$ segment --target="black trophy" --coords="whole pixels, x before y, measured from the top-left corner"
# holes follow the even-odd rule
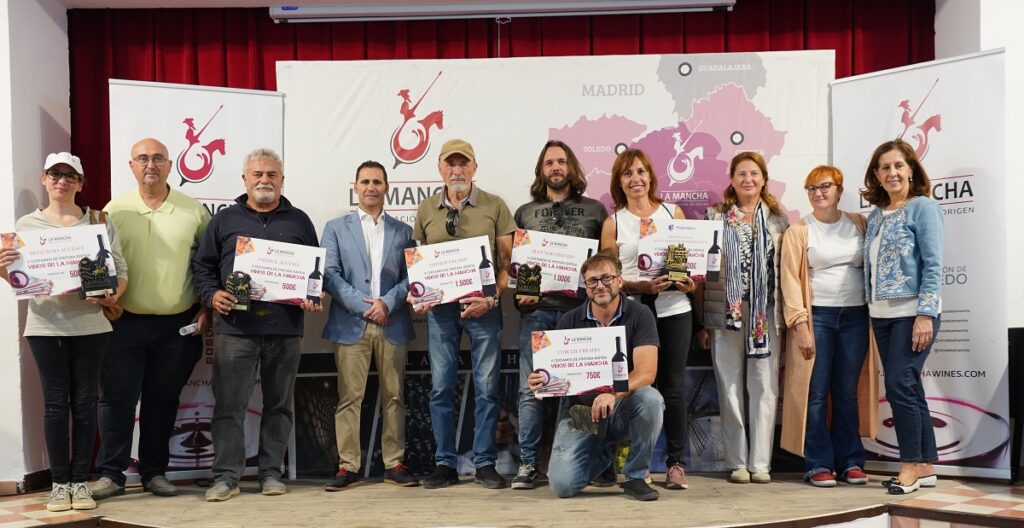
[[[684,244],[681,243],[677,245],[669,245],[667,249],[667,253],[665,261],[665,269],[669,280],[675,282],[682,281],[689,277],[689,272],[687,266],[687,250]]]
[[[535,265],[523,264],[518,267],[516,285],[516,300],[522,302],[523,300],[532,301],[539,301],[541,294],[541,269],[540,265]]]
[[[103,297],[116,293],[116,277],[111,277],[112,270],[108,267],[108,259],[111,259],[111,253],[106,249],[102,235],[97,235],[99,249],[95,260],[84,256],[80,261],[78,267],[79,276],[82,287],[80,293],[81,299]]]
[[[248,311],[250,302],[250,298],[252,289],[251,278],[248,274],[240,271],[233,271],[227,278],[225,282],[225,291],[235,297],[236,301],[232,308],[233,310]]]

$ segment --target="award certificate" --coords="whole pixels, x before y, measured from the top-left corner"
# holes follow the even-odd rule
[[[254,301],[272,302],[299,305],[306,299],[318,304],[323,285],[322,271],[325,261],[326,249],[321,247],[279,242],[237,235],[233,272],[243,273],[251,277],[250,290],[250,299]]]
[[[580,395],[613,392],[613,358],[616,354],[617,339],[624,347],[625,341],[625,328],[621,326],[543,331],[533,331],[531,337],[534,371],[545,377],[545,383],[535,394],[537,398]]]
[[[687,249],[687,268],[692,278],[700,280],[706,276],[707,272],[708,255],[712,250],[717,251],[718,240],[723,230],[723,223],[719,221],[679,219],[648,219],[641,220],[637,262],[640,280],[650,280],[665,274],[665,259],[669,245],[684,244]]]
[[[545,294],[558,294],[570,297],[576,297],[580,282],[580,268],[589,255],[595,253],[598,248],[598,240],[521,229],[517,229],[514,235],[509,276],[509,286],[515,288],[519,266],[526,264],[541,266],[541,282],[540,293]]]
[[[491,261],[490,242],[487,235],[405,249],[405,259],[408,271],[409,289],[414,304],[430,303],[437,304],[456,302],[463,298],[483,296],[484,285],[489,279],[489,287],[494,288],[495,271]]]
[[[9,282],[16,298],[27,299],[37,296],[61,295],[82,292],[82,281],[79,275],[79,265],[83,258],[94,259],[106,263],[111,295],[116,284],[116,272],[109,244],[106,228],[103,223],[63,228],[1,233],[0,240],[4,249],[16,249],[21,255],[19,259],[8,266]]]

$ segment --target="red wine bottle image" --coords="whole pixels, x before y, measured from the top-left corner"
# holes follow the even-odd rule
[[[720,277],[721,259],[721,252],[718,243],[718,232],[717,229],[714,233],[713,243],[707,253],[707,272],[706,276],[708,281],[718,281]]]
[[[483,293],[484,296],[493,296],[497,295],[497,290],[496,286],[494,269],[491,262],[486,255],[486,248],[482,244],[480,247],[482,258],[479,267]]]
[[[322,289],[322,275],[319,269],[320,261],[320,257],[318,256],[315,261],[315,269],[309,274],[307,284],[307,300],[311,301],[315,304],[319,304],[320,300],[320,293]]]
[[[622,350],[622,337],[616,336],[616,352],[612,359],[613,384],[613,388],[616,393],[629,391],[628,372],[628,365],[626,356]]]
[[[97,238],[99,250],[96,257],[96,263],[102,263],[107,269],[111,289],[116,293],[117,287],[117,278],[112,255],[109,250],[106,249],[102,234],[97,234]]]
[[[580,273],[578,287],[577,298],[586,298],[585,280],[582,273]],[[591,258],[593,254],[593,248],[588,248],[587,259]]]

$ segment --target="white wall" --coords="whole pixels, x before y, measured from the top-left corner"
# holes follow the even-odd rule
[[[983,49],[980,44],[981,40],[980,16],[982,0],[936,0],[935,38],[935,54],[937,59],[977,52]]]
[[[48,152],[70,149],[69,67],[66,10],[57,0],[0,0],[0,229],[11,229],[15,219],[40,206],[44,197],[39,179],[42,162]],[[0,481],[21,481],[27,473],[47,468],[42,431],[42,398],[34,361],[25,341],[19,338],[24,321],[24,304],[12,301],[9,288],[0,288],[0,350],[4,351],[0,356],[0,401],[22,403],[0,407]]]
[[[935,43],[936,59],[1002,47],[1006,48],[1005,62],[1006,68],[1006,132],[1008,182],[1018,177],[1012,170],[1017,166],[1014,147],[1024,141],[1024,131],[1020,131],[1014,124],[1024,120],[1024,101],[1014,96],[1024,81],[1024,32],[1020,31],[1019,24],[1024,16],[1024,3],[1019,0],[936,0]],[[1008,325],[1012,328],[1024,327],[1024,297],[1018,294],[1024,290],[1024,275],[1012,272],[1006,276],[1006,288],[1011,294],[1008,301]],[[1011,229],[1005,242],[1008,249],[1009,270],[1018,270],[1024,262],[1024,238],[1018,230]],[[1006,192],[1007,211],[1019,211],[1019,205],[1016,201],[1016,193]]]

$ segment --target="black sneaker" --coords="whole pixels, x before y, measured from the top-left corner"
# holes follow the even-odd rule
[[[614,466],[614,463],[610,463],[608,467],[590,483],[592,485],[596,487],[611,487],[617,484],[617,477]]]
[[[514,489],[533,489],[538,479],[538,471],[534,465],[530,463],[525,463],[520,465],[516,476],[512,479],[511,488]]]
[[[623,490],[626,495],[636,500],[645,501],[657,500],[659,497],[659,493],[648,485],[643,479],[632,479],[625,481],[622,485]]]
[[[459,481],[458,475],[455,469],[444,465],[438,465],[433,473],[426,478],[423,482],[423,486],[428,489],[443,488],[453,484],[457,484]]]
[[[324,491],[339,491],[350,488],[360,483],[359,477],[353,472],[349,471],[345,468],[340,468],[335,477],[324,485]]]
[[[488,489],[501,489],[507,487],[507,481],[496,470],[494,464],[477,468],[474,480],[477,483]]]
[[[390,483],[402,487],[412,487],[419,486],[419,481],[410,475],[405,465],[399,463],[395,467],[385,470],[384,477],[384,482]]]

